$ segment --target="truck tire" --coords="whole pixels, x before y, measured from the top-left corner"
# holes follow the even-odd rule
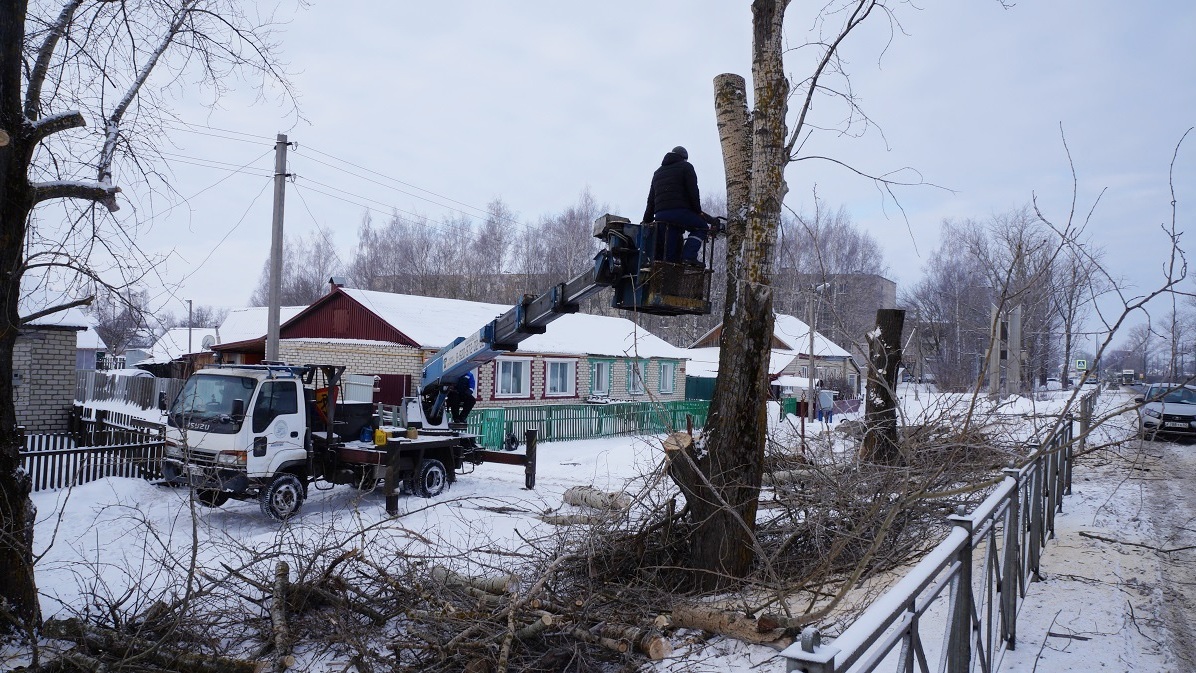
[[[295,515],[299,510],[305,498],[305,490],[302,481],[294,474],[284,473],[276,476],[271,482],[259,495],[259,504],[263,514],[275,520],[284,521]]]
[[[206,507],[215,508],[221,507],[230,498],[227,492],[211,489],[197,489],[194,493],[197,502]]]
[[[445,466],[441,461],[434,459],[425,459],[418,474],[413,477],[408,489],[413,493],[425,498],[435,497],[443,492],[446,488],[448,475]]]

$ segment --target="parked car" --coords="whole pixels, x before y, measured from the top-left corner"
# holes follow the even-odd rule
[[[1181,437],[1196,437],[1196,386],[1164,383],[1155,383],[1147,386],[1143,395],[1134,399],[1140,404],[1138,409],[1139,419],[1139,433],[1142,438],[1153,440],[1159,435]]]

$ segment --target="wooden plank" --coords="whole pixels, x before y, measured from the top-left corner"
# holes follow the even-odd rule
[[[510,465],[525,466],[527,463],[527,456],[521,453],[517,453],[490,451],[475,451],[472,455],[476,458],[480,458],[481,462],[497,463]]]

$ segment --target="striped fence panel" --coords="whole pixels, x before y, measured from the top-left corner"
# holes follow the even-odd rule
[[[705,424],[709,403],[705,401],[673,401],[663,403],[633,402],[602,404],[552,405],[478,409],[469,417],[470,431],[478,435],[482,444],[488,448],[499,448],[507,433],[522,438],[528,429],[535,428],[539,431],[538,442],[571,440],[630,434],[656,434],[686,429],[686,415],[693,415],[695,428]]]
[[[32,491],[50,490],[84,484],[110,476],[152,479],[160,476],[160,466],[165,445],[162,431],[152,432],[114,427],[89,428],[81,434],[30,434],[24,436],[24,448],[20,453],[23,467],[32,478]]]

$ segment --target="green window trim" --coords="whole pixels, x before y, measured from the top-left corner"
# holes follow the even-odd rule
[[[631,395],[642,395],[646,394],[647,388],[648,360],[643,360],[629,359],[627,363],[627,392]],[[639,379],[641,384],[638,388],[634,385],[637,378],[635,372],[638,364],[642,375]]]
[[[590,359],[590,395],[610,395],[613,379],[613,370],[615,359]],[[598,390],[595,384],[599,379],[599,365],[605,365],[605,386],[604,390]]]
[[[671,394],[675,393],[676,389],[677,362],[672,360],[663,360],[659,362],[658,379],[658,392],[662,394]],[[670,370],[667,377],[665,373],[666,368]],[[665,385],[667,381],[668,389],[666,390]]]

